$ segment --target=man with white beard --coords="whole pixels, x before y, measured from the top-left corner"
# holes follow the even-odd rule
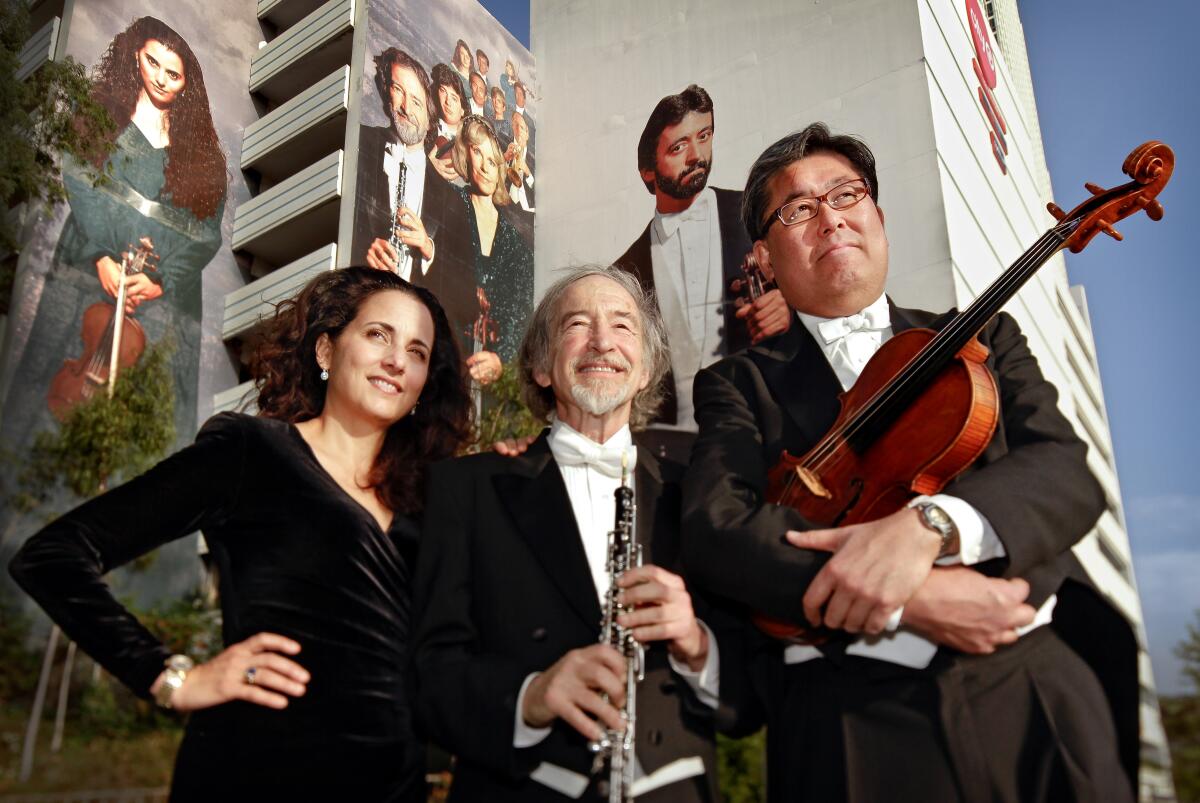
[[[468,331],[477,314],[472,249],[464,206],[458,192],[429,165],[424,144],[431,120],[436,118],[431,106],[429,76],[420,63],[398,48],[389,48],[375,58],[375,82],[390,126],[361,126],[359,133],[356,222],[352,250],[355,261],[380,269],[396,272],[411,283],[429,288],[441,300],[456,334]],[[391,243],[393,228],[400,244],[398,248]]]
[[[691,596],[678,572],[680,467],[638,446],[630,428],[642,427],[656,411],[668,362],[664,327],[652,301],[632,276],[612,268],[576,269],[550,287],[533,314],[521,348],[519,373],[527,405],[552,425],[517,458],[485,453],[438,464],[431,474],[414,588],[414,671],[416,717],[430,738],[458,757],[451,800],[547,801],[607,799],[607,773],[594,774],[588,743],[601,737],[601,729],[623,730],[627,662],[609,643],[599,643],[601,612],[609,593],[608,538],[616,514],[615,490],[627,481],[636,497],[635,537],[644,550],[645,565],[625,572],[618,583],[623,602],[638,608],[616,620],[645,646],[645,676],[636,694],[636,779],[632,788],[640,802],[716,800],[714,732],[755,726],[757,713],[747,703],[741,717],[725,703],[750,699],[741,666],[741,632],[729,618],[710,616],[703,600]]]

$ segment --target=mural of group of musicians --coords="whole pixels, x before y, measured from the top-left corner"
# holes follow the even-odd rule
[[[144,15],[117,31],[94,66],[95,94],[116,121],[112,154],[98,163],[65,163],[68,207],[5,404],[3,439],[9,453],[18,455],[107,378],[115,329],[122,331],[119,364],[131,364],[148,343],[171,339],[176,431],[185,443],[196,429],[202,317],[201,272],[217,255],[232,261],[221,235],[231,170],[216,128],[201,61],[186,40],[164,21]],[[486,385],[513,359],[533,300],[533,222],[536,192],[534,92],[524,76],[533,72],[530,56],[497,25],[486,31],[475,21],[476,48],[457,31],[420,28],[402,3],[398,13],[371,12],[371,48],[364,73],[352,261],[395,271],[439,295],[461,340],[475,379]],[[667,401],[655,425],[663,432],[695,430],[690,405],[690,382],[699,369],[752,341],[787,328],[789,318],[781,296],[754,274],[749,242],[737,221],[741,193],[709,186],[717,112],[704,88],[693,85],[662,98],[650,112],[636,146],[638,172],[656,207],[650,223],[621,256],[605,254],[655,289],[673,344]]]
[[[415,35],[416,26],[404,26],[402,5],[400,19],[385,14],[371,20],[372,41],[377,42],[364,71],[363,124],[360,128],[355,220],[352,261],[395,271],[409,281],[427,287],[439,297],[462,344],[473,377],[483,385],[497,378],[503,365],[513,362],[533,300],[533,219],[535,208],[534,116],[530,104],[533,93],[520,75],[531,67],[523,47],[517,56],[491,52],[449,31],[425,30],[423,34],[445,39],[431,43]],[[495,43],[507,42],[507,34],[498,27],[480,35]],[[503,70],[492,67],[492,55]]]

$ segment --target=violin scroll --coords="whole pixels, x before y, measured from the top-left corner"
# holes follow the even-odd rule
[[[1089,182],[1084,185],[1092,197],[1067,213],[1053,203],[1046,204],[1048,211],[1065,226],[1069,235],[1062,245],[1075,253],[1082,251],[1096,234],[1102,232],[1118,240],[1124,239],[1113,227],[1114,223],[1144,210],[1150,219],[1157,221],[1163,217],[1163,207],[1155,198],[1166,185],[1173,171],[1174,157],[1172,149],[1162,142],[1150,141],[1133,150],[1124,162],[1121,169],[1134,180],[1109,190]]]

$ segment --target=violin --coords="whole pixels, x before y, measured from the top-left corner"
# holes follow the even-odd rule
[[[136,250],[123,254],[115,303],[96,302],[85,309],[81,319],[82,355],[75,359],[67,358],[52,380],[47,395],[47,404],[52,413],[62,422],[74,406],[91,398],[99,387],[105,387],[111,399],[119,371],[135,364],[145,350],[146,337],[139,323],[125,314],[127,277],[153,269],[147,266],[153,255],[152,247],[140,243]]]
[[[744,256],[740,268],[743,275],[731,282],[731,290],[736,293],[744,292],[744,298],[750,304],[777,286],[773,279],[767,277],[758,262],[752,250]]]
[[[476,294],[480,312],[471,327],[466,330],[465,334],[473,339],[472,355],[488,350],[491,345],[498,342],[498,323],[490,316],[490,302],[483,287],[477,285]],[[482,387],[478,381],[472,381],[471,393],[476,413],[476,420],[480,422],[482,415]]]
[[[1136,148],[1124,162],[1123,171],[1133,180],[1111,189],[1085,183],[1091,197],[1067,213],[1052,202],[1046,207],[1057,222],[973,302],[939,330],[909,329],[889,339],[870,360],[853,387],[841,395],[841,410],[830,430],[805,454],[797,458],[785,451],[769,474],[766,497],[771,503],[793,507],[817,527],[834,527],[875,520],[903,508],[914,496],[937,493],[981,455],[991,440],[1000,416],[998,388],[985,362],[989,352],[976,337],[1010,298],[1060,249],[1080,253],[1099,232],[1123,240],[1112,225],[1143,210],[1151,220],[1161,220],[1164,208],[1156,199],[1173,172],[1174,154],[1167,145],[1152,140]],[[768,635],[796,643],[820,644],[832,631],[756,615],[755,624]]]

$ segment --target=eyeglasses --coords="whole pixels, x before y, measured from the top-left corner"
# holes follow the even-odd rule
[[[777,219],[785,226],[792,226],[814,218],[818,213],[820,203],[824,203],[834,210],[843,210],[853,207],[870,193],[865,179],[856,179],[836,186],[820,196],[794,199],[783,205],[772,213],[762,231],[763,238]]]

